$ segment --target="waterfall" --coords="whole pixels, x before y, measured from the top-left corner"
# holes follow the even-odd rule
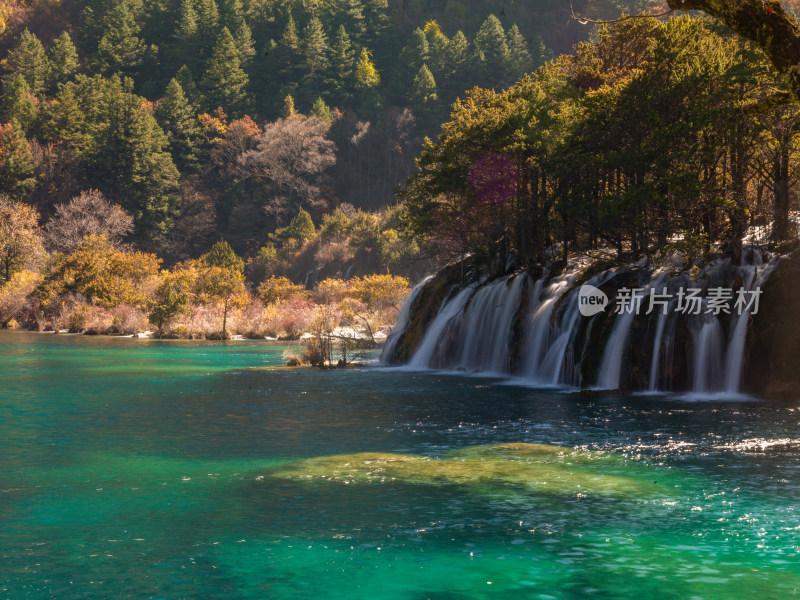
[[[481,288],[472,298],[464,314],[462,321],[462,331],[466,331],[466,337],[461,344],[459,367],[470,370],[485,370],[498,373],[510,373],[509,356],[509,341],[515,314],[519,311],[523,286],[528,277],[521,273],[510,282],[505,278]]]
[[[653,353],[651,361],[650,371],[648,381],[648,390],[652,392],[657,390],[659,371],[659,363],[661,356],[661,349],[664,331],[669,311],[659,311],[659,313],[653,347]]]
[[[598,373],[596,389],[619,390],[622,370],[622,364],[632,327],[640,306],[644,306],[648,295],[651,291],[660,289],[665,276],[663,272],[643,290],[639,306],[635,300],[629,308],[616,316],[609,339],[606,344]]]
[[[694,342],[693,393],[708,393],[720,390],[722,368],[723,334],[721,325],[715,315],[704,320]]]
[[[636,313],[632,310],[616,316],[611,334],[605,347],[600,367],[598,372],[597,389],[603,389],[614,390],[619,389],[622,363],[627,341]]]
[[[523,365],[522,375],[527,378],[548,383],[552,381],[552,373],[543,371],[547,351],[556,331],[552,321],[553,312],[559,299],[569,290],[575,275],[570,275],[556,278],[547,288],[542,299],[541,290],[543,286],[543,280],[538,281],[531,297],[529,313],[531,315],[527,328],[526,358]]]
[[[391,360],[400,337],[406,330],[410,321],[412,306],[426,283],[431,280],[433,276],[428,276],[415,286],[405,301],[399,313],[394,331],[387,337],[384,347],[381,353],[380,362],[386,365]]]
[[[522,270],[488,281],[474,281],[462,290],[455,286],[439,307],[428,307],[423,314],[436,313],[418,341],[412,341],[410,366],[518,376],[537,385],[568,385],[582,387],[594,383],[597,389],[629,388],[652,391],[691,391],[699,394],[720,393],[735,394],[740,390],[752,308],[735,304],[740,292],[752,293],[761,287],[778,262],[775,257],[763,258],[759,252],[748,247],[743,255],[747,262],[739,267],[725,256],[698,267],[696,263],[684,264],[680,257],[662,264],[657,271],[643,261],[623,269],[613,268],[597,272],[586,280],[583,275],[592,262],[574,260],[558,276],[545,275],[535,280]],[[583,285],[605,290],[635,286],[641,306],[612,315],[612,306],[594,315],[583,316],[579,310]],[[390,363],[411,314],[411,305],[424,303],[425,284],[415,288],[400,314],[397,331],[388,338],[381,360]],[[688,288],[698,291],[696,309],[690,310],[686,303]],[[727,303],[720,308],[719,299],[720,290],[729,290]],[[662,297],[657,303],[649,304],[651,292]],[[447,280],[429,289],[446,290]]]
[[[458,318],[462,314],[464,307],[475,291],[477,285],[473,284],[460,291],[453,299],[443,303],[436,317],[426,332],[421,344],[410,360],[409,366],[417,368],[435,368],[434,359],[441,358],[436,354],[437,350],[441,351],[442,347],[447,340],[445,333],[452,333],[452,328],[458,324]]]

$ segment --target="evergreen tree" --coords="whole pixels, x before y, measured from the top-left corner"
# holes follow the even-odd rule
[[[100,39],[94,59],[94,64],[102,73],[131,73],[142,64],[147,49],[144,43],[138,36],[140,28],[129,0],[117,0],[114,4],[104,20],[103,35]]]
[[[360,43],[365,43],[366,25],[363,6],[360,0],[335,0],[335,7],[338,13],[340,23],[344,24],[355,40]]]
[[[351,44],[350,38],[346,31],[344,25],[339,25],[331,50],[331,58],[330,62],[328,88],[332,90],[332,99],[342,105],[347,105],[352,97],[353,76],[355,61],[355,52]]]
[[[21,197],[35,186],[33,159],[29,145],[16,119],[12,119],[9,123],[0,125],[0,185],[6,194],[16,198]]]
[[[512,84],[525,74],[533,70],[534,64],[526,42],[517,25],[515,23],[509,30],[507,36],[507,43],[508,53],[506,75],[506,84]]]
[[[178,81],[174,77],[167,86],[163,97],[158,103],[155,116],[167,136],[171,155],[176,164],[181,171],[193,170],[198,167],[197,157],[200,132],[199,125],[193,108],[187,99]]]
[[[38,37],[26,28],[19,36],[19,41],[10,51],[5,61],[8,74],[3,80],[9,81],[17,75],[22,75],[25,79],[32,94],[38,95],[44,91],[48,76],[48,63],[46,53]]]
[[[202,256],[201,261],[206,265],[212,267],[217,267],[233,271],[240,273],[244,273],[244,262],[235,252],[231,247],[228,242],[221,240],[214,244],[210,250]]]
[[[14,118],[17,122],[21,131],[27,132],[35,120],[37,112],[37,107],[27,82],[23,76],[18,74],[5,86],[2,97],[0,100],[0,122],[5,123],[9,122]]]
[[[91,177],[90,184],[104,193],[107,198],[120,204],[134,218],[137,235],[154,247],[162,247],[176,215],[179,174],[166,150],[169,142],[156,120],[143,105],[143,99],[131,93],[133,83],[127,78],[123,83],[117,75],[110,80],[83,81],[83,86],[97,86],[100,103],[97,122],[93,124],[91,151],[87,157],[86,168]],[[93,95],[90,90],[82,89],[81,98]]]
[[[436,83],[433,75],[427,65],[423,64],[414,80],[408,95],[411,107],[426,125],[435,125],[435,120],[434,116],[438,111],[438,96]]]
[[[277,70],[279,78],[282,83],[297,84],[300,78],[301,46],[300,40],[292,13],[289,12],[287,22],[282,35],[275,49],[275,61],[277,65]]]
[[[427,64],[429,48],[428,39],[424,31],[417,27],[412,33],[408,42],[399,55],[396,72],[393,80],[395,95],[401,97],[406,93],[423,64]]]
[[[368,42],[374,47],[378,47],[382,46],[381,41],[385,33],[390,28],[389,9],[389,5],[387,0],[364,0],[363,5],[363,13],[365,17],[368,34]]]
[[[48,88],[54,91],[59,84],[67,82],[77,71],[79,66],[79,61],[77,51],[69,35],[66,31],[52,41],[48,51],[49,67]]]
[[[318,97],[315,101],[311,108],[310,115],[318,118],[328,123],[332,123],[332,115],[331,110],[321,97]]]
[[[228,28],[224,28],[217,39],[212,56],[206,64],[206,68],[202,82],[202,89],[205,99],[206,106],[210,109],[221,107],[233,116],[241,116],[250,108],[251,100],[247,89],[249,82],[247,74],[242,70],[239,54]]]
[[[192,104],[196,106],[199,104],[200,99],[198,90],[190,69],[189,69],[185,63],[176,73],[175,78],[183,91],[188,101]]]
[[[42,134],[45,141],[54,142],[58,141],[64,149],[73,159],[77,160],[86,148],[89,140],[86,124],[86,116],[80,106],[75,91],[75,86],[69,84],[62,87],[55,99],[50,102],[44,104],[42,112]]]
[[[328,59],[329,49],[326,36],[319,18],[313,17],[304,29],[302,47],[303,61],[305,73],[303,80],[304,89],[310,94],[319,89],[324,87],[324,78],[328,65]]]
[[[198,20],[197,18],[198,29],[202,39],[209,41],[217,39],[219,32],[220,20],[218,6],[214,0],[198,0],[197,8]]]
[[[221,7],[222,22],[232,33],[240,54],[240,58],[243,65],[247,64],[255,54],[254,44],[252,36],[252,32],[245,18],[243,6],[241,0],[224,0]]]
[[[450,45],[450,41],[442,32],[436,21],[429,21],[425,26],[424,31],[428,44],[428,55],[426,63],[435,77],[440,80],[445,78],[447,74],[448,49]]]
[[[438,82],[440,87],[441,97],[448,104],[454,100],[459,93],[470,87],[467,77],[469,69],[469,45],[465,35],[459,30],[450,40],[445,51],[445,58],[442,62],[442,74]]]
[[[478,81],[487,88],[498,80],[498,74],[502,75],[505,71],[508,58],[508,48],[505,32],[500,20],[491,13],[483,23],[477,33],[474,42]]]
[[[177,25],[173,34],[173,41],[174,45],[173,54],[177,64],[187,64],[196,65],[199,59],[200,45],[198,18],[195,8],[195,4],[194,0],[182,0],[180,4]]]

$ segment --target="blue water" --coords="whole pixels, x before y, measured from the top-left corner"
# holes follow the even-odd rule
[[[668,397],[574,394],[501,385],[489,379],[368,368],[328,371],[279,367],[285,347],[251,342],[181,342],[0,332],[0,599],[145,599],[378,598],[382,599],[551,598],[788,598],[800,595],[800,409],[797,405],[722,399],[690,402]]]

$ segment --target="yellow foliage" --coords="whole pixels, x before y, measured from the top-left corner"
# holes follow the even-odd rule
[[[259,285],[257,289],[257,295],[266,305],[273,304],[287,301],[293,298],[301,298],[305,299],[309,297],[309,293],[304,286],[295,284],[285,277],[270,277]]]
[[[160,280],[159,268],[162,261],[153,254],[136,251],[127,252],[118,250],[111,244],[105,236],[90,235],[71,253],[62,258],[47,278],[44,296],[49,301],[59,294],[73,292],[79,293],[92,303],[97,303],[106,308],[111,308],[124,304],[143,309],[150,301],[152,293]]]
[[[23,270],[12,275],[11,279],[0,286],[0,324],[7,324],[13,319],[18,318],[26,304],[28,296],[39,286],[43,278],[42,274]]]
[[[401,304],[410,291],[410,283],[406,278],[388,275],[372,275],[353,280],[353,296],[365,303],[370,310],[380,310]]]

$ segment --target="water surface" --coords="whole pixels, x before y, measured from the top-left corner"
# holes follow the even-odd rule
[[[252,342],[180,342],[0,332],[0,598],[252,599],[277,598],[452,600],[471,598],[785,598],[800,595],[800,410],[794,405],[723,399],[695,403],[666,397],[581,395],[496,384],[494,380],[371,368],[331,371],[278,368],[285,347]],[[521,443],[556,445],[567,449],[553,458],[499,455],[491,446]],[[360,466],[361,454],[400,456],[411,465],[391,472],[374,462]]]

